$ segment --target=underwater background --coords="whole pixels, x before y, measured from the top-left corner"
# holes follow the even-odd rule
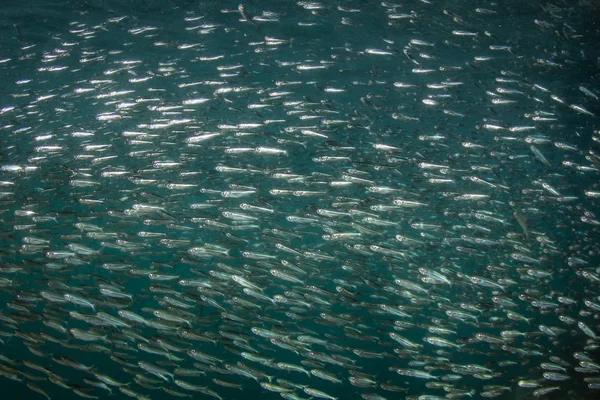
[[[551,399],[594,399],[600,387],[599,197],[600,145],[600,8],[595,1],[276,1],[6,1],[2,3],[0,70],[0,378],[6,399],[138,398],[305,399],[440,399],[444,398]]]

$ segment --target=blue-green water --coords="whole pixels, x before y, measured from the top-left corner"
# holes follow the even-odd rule
[[[12,398],[55,398],[108,397],[109,391],[89,384],[108,376],[127,386],[107,385],[117,398],[212,397],[197,387],[207,387],[222,399],[282,398],[311,398],[307,386],[339,399],[437,399],[448,395],[509,399],[535,398],[535,389],[559,386],[544,399],[592,399],[597,390],[587,386],[600,374],[598,351],[598,250],[599,87],[598,8],[592,2],[562,3],[412,1],[404,3],[344,1],[327,3],[278,1],[245,3],[245,15],[237,2],[149,2],[8,2],[3,8],[0,123],[1,307],[2,383]],[[428,371],[430,380],[401,375],[397,369]],[[81,340],[70,329],[98,333],[96,340]],[[565,380],[543,378],[551,362]],[[193,349],[215,358],[200,364],[188,352]],[[151,374],[137,363],[146,361],[167,372]],[[147,322],[133,322],[118,311],[134,312]],[[311,370],[325,371],[340,382],[319,378]],[[402,345],[389,334],[399,334],[416,345]],[[426,342],[427,337],[443,338],[445,345]],[[276,339],[252,332],[251,328],[264,329]],[[524,388],[520,381],[537,382],[538,388]],[[187,377],[179,368],[206,375]],[[234,370],[239,361],[252,369]],[[349,379],[358,376],[366,381],[361,385]],[[225,387],[214,379],[242,387]]]

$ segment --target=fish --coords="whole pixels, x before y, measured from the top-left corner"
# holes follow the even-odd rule
[[[598,354],[598,255],[600,142],[598,82],[593,69],[596,4],[590,1],[530,4],[527,14],[514,3],[475,5],[430,2],[330,2],[298,0],[221,6],[202,2],[179,4],[157,15],[120,4],[73,14],[64,4],[53,6],[59,22],[45,26],[43,36],[21,23],[3,36],[0,154],[0,379],[11,397],[154,398],[376,399],[507,398],[593,398],[600,387]],[[16,9],[15,19],[29,17]]]
[[[258,28],[258,26],[257,24],[250,15],[247,10],[245,5],[243,4],[239,4],[238,6],[238,10],[244,20],[251,23],[256,27]]]

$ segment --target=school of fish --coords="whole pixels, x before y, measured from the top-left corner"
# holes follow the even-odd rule
[[[591,399],[600,397],[600,122],[599,27],[587,25],[598,10],[591,2],[448,1],[356,2],[182,2],[159,11],[111,8],[107,13],[81,9],[66,23],[40,27],[18,24],[4,28],[0,69],[4,89],[0,109],[0,211],[2,218],[0,261],[0,382],[34,399],[181,398],[208,399],[395,399],[428,400],[475,398],[516,399]]]

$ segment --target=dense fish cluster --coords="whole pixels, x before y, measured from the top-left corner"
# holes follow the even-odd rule
[[[600,278],[598,233],[600,225],[600,98],[598,28],[586,24],[597,10],[588,2],[457,1],[415,0],[406,2],[312,1],[260,3],[185,2],[154,12],[81,9],[64,25],[39,19],[44,33],[21,23],[4,29],[0,67],[3,89],[0,111],[0,210],[2,217],[0,277],[0,372],[2,385],[33,399],[117,398],[276,399],[591,399],[600,396]]]

